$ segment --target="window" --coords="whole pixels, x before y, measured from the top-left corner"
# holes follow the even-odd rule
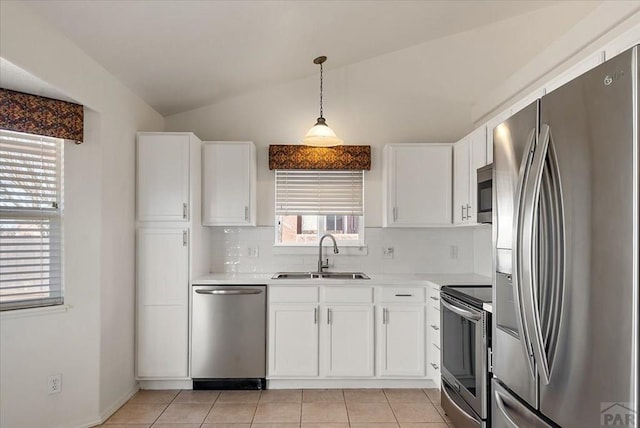
[[[276,198],[276,245],[317,245],[320,237],[326,233],[331,233],[341,245],[363,246],[364,242],[363,189],[363,171],[325,170],[276,170],[275,190]]]
[[[0,130],[0,310],[6,310],[63,304],[62,281],[62,178],[63,140],[59,139]]]

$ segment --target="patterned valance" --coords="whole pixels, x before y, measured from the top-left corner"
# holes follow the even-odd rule
[[[324,170],[371,170],[371,147],[367,145],[362,146],[350,145],[345,145],[333,147],[315,147],[300,145],[269,145],[269,167],[271,170],[278,169],[293,170],[291,169]]]
[[[83,106],[72,103],[14,91],[0,88],[0,128],[7,130],[64,139],[72,140],[79,144],[83,139]]]

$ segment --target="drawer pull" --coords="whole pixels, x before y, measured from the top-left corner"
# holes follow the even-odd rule
[[[395,294],[396,297],[413,297],[413,294]]]
[[[432,367],[436,370],[439,370],[439,366],[438,365],[434,363],[430,363]]]
[[[440,299],[438,297],[430,296],[431,299],[435,301],[439,301]]]
[[[440,347],[434,343],[433,346],[437,349],[439,350],[437,351],[440,351]]]
[[[433,325],[430,325],[432,329],[435,329],[433,330],[438,331],[440,328],[438,326],[431,324]]]

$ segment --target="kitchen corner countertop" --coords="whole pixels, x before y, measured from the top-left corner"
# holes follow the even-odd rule
[[[438,289],[444,285],[481,284],[491,284],[491,277],[474,274],[377,274],[364,272],[371,278],[367,280],[347,280],[325,279],[304,279],[300,280],[286,279],[272,279],[273,273],[211,273],[195,279],[191,281],[193,285],[255,285],[259,284],[270,285],[347,285],[356,285],[360,286],[367,285],[431,285]]]

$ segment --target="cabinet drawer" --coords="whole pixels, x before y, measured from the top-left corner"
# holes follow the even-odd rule
[[[429,287],[427,290],[428,290],[427,295],[427,304],[435,308],[439,309],[440,307],[440,293],[437,289]]]
[[[440,347],[440,328],[439,323],[437,324],[432,322],[428,322],[427,324],[427,328],[429,333],[429,342],[433,345],[439,347]]]
[[[373,288],[367,287],[323,287],[323,301],[330,303],[373,303]]]
[[[423,303],[425,300],[425,289],[422,287],[381,287],[379,296],[381,302],[404,303]]]
[[[318,302],[318,287],[299,287],[291,286],[281,287],[275,286],[277,287],[269,287],[268,290],[269,302],[290,303],[299,303],[306,302],[313,303]]]

